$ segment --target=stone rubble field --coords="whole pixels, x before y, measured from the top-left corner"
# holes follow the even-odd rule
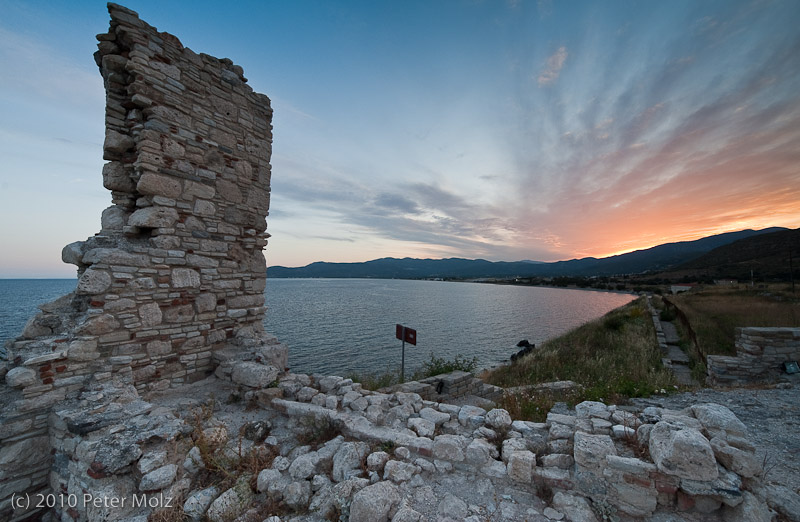
[[[792,484],[771,485],[774,471],[764,478],[763,445],[728,407],[711,402],[699,403],[683,396],[654,399],[676,409],[645,404],[623,408],[590,401],[549,413],[545,424],[511,419],[507,411],[426,401],[415,393],[381,393],[363,390],[359,384],[336,376],[285,374],[265,387],[242,386],[255,363],[221,364],[217,377],[142,400],[131,387],[87,392],[72,407],[57,411],[56,472],[63,474],[63,491],[121,497],[143,494],[177,499],[172,510],[193,520],[255,522],[343,520],[360,521],[411,521],[682,520],[799,520],[800,497]],[[123,520],[145,522],[155,509],[88,509],[49,515],[55,520]],[[106,404],[91,410],[92,402]],[[798,393],[794,387],[781,393]]]

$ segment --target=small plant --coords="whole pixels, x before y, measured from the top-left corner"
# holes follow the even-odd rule
[[[387,440],[380,444],[380,450],[390,454],[394,451],[395,447],[395,443],[391,440]]]
[[[592,508],[593,510],[600,520],[611,522],[619,522],[620,518],[616,513],[616,509],[606,498],[601,500],[592,502]]]
[[[704,384],[708,375],[707,367],[703,362],[694,359],[690,360],[691,374],[692,379],[700,384]]]
[[[641,460],[650,460],[650,455],[648,447],[640,442],[636,432],[634,427],[628,425],[627,421],[622,424],[626,429],[624,434],[621,440],[627,447],[631,449],[635,457]],[[627,428],[634,429],[633,433],[629,432]]]
[[[188,521],[189,517],[184,512],[183,507],[184,499],[182,498],[172,499],[171,506],[156,510],[147,517],[147,522],[181,522]]]
[[[497,448],[498,452],[502,453],[503,442],[508,438],[508,432],[510,431],[510,427],[507,426],[503,427],[494,429],[495,435],[489,438],[488,442],[492,444]]]
[[[436,357],[431,353],[429,361],[425,362],[422,369],[414,376],[416,380],[457,371],[472,372],[477,368],[478,362],[477,357],[469,358],[456,355],[454,359],[450,360]]]
[[[769,452],[765,452],[761,468],[759,475],[762,480],[766,481],[769,474],[776,468],[781,466],[780,460],[775,458],[775,455]]]

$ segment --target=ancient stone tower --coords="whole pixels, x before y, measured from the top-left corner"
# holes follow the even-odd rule
[[[100,232],[85,241],[65,246],[62,260],[77,265],[79,280],[75,292],[42,307],[42,312],[30,320],[21,336],[8,345],[8,361],[0,368],[7,384],[0,388],[0,519],[5,519],[12,493],[44,487],[51,467],[48,414],[62,402],[98,385],[133,385],[141,393],[177,386],[209,376],[221,361],[245,352],[257,363],[267,363],[282,371],[286,364],[286,351],[263,331],[266,268],[262,250],[267,243],[266,222],[270,194],[271,116],[270,99],[248,87],[242,68],[228,60],[195,53],[170,34],[160,33],[123,6],[108,4],[111,20],[109,32],[97,36],[99,50],[95,55],[106,89],[103,185],[111,191],[112,205],[103,212]],[[274,379],[275,369],[239,378]]]

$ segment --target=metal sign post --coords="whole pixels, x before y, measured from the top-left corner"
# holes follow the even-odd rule
[[[405,344],[407,342],[413,345],[416,345],[416,338],[417,334],[416,330],[397,324],[396,327],[396,338],[402,340],[402,350],[400,383],[405,382],[404,375]]]

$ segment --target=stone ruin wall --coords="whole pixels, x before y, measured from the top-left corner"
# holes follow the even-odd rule
[[[790,361],[800,361],[800,328],[768,327],[747,327],[736,329],[736,356],[723,356],[713,355],[707,357],[708,379],[711,384],[720,384],[733,385],[772,380],[782,377],[782,363]]]
[[[77,265],[79,278],[75,292],[41,307],[42,312],[28,322],[21,336],[7,345],[8,359],[0,369],[7,383],[0,390],[0,513],[7,509],[11,493],[45,487],[49,467],[48,414],[52,407],[99,383],[133,384],[140,393],[193,382],[209,375],[221,360],[215,354],[227,353],[223,360],[248,351],[255,360],[267,359],[282,371],[286,364],[286,349],[263,332],[266,265],[262,251],[267,243],[266,222],[270,199],[271,110],[269,97],[251,90],[241,68],[228,60],[195,53],[170,34],[160,33],[125,7],[109,4],[111,19],[109,32],[97,36],[99,50],[95,55],[106,89],[103,185],[111,191],[113,205],[103,211],[100,232],[85,241],[65,246],[62,260]]]

